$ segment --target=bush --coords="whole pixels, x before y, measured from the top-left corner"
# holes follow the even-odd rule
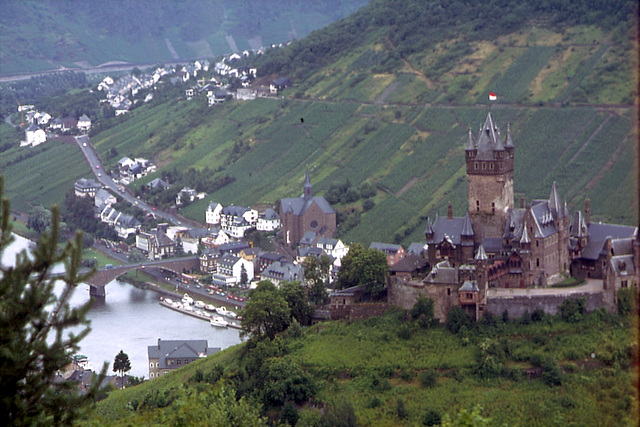
[[[433,388],[437,383],[437,376],[436,372],[432,369],[429,369],[424,371],[419,374],[419,380],[422,387],[429,388]]]
[[[429,409],[425,414],[422,420],[422,424],[427,426],[431,426],[440,425],[442,421],[441,416],[438,412],[432,409]]]
[[[403,419],[407,419],[409,415],[407,410],[406,409],[404,404],[404,400],[400,397],[398,397],[396,401],[396,411],[398,418]]]
[[[461,307],[453,306],[449,311],[447,315],[446,325],[449,331],[454,334],[458,334],[463,327],[468,328],[471,324],[471,319],[465,311]]]
[[[560,306],[561,317],[564,321],[572,323],[576,323],[582,320],[584,316],[586,303],[584,298],[566,298]]]

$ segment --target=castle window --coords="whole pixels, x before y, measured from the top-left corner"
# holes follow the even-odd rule
[[[539,242],[540,241],[536,240],[536,247],[539,247]]]
[[[480,201],[476,200],[476,212],[479,212],[480,211],[479,202]]]
[[[621,280],[621,287],[623,288],[627,288],[628,286],[628,282],[627,280],[623,280],[622,282]]]
[[[447,288],[447,295],[450,296],[451,294],[451,289],[449,288]]]
[[[539,259],[540,258],[536,258],[536,267],[539,267],[540,266]]]
[[[492,202],[492,213],[495,213],[495,204],[496,203]]]
[[[476,161],[474,164],[474,169],[478,169],[478,164]]]
[[[489,165],[490,169],[494,169],[494,164],[492,163]]]

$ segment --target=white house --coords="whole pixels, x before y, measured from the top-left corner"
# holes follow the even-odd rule
[[[26,145],[36,146],[46,142],[46,135],[45,131],[37,127],[36,125],[32,124],[25,130],[26,136]]]
[[[220,203],[212,202],[208,206],[205,213],[205,219],[207,226],[211,226],[220,224],[220,217],[223,207]]]
[[[272,209],[268,208],[265,212],[259,215],[256,225],[256,229],[259,231],[263,231],[268,232],[278,230],[280,227],[280,218],[278,214]]]
[[[217,274],[213,277],[214,281],[224,280],[225,284],[234,283],[240,283],[242,278],[242,272],[245,271],[247,276],[247,283],[253,279],[254,275],[254,267],[253,263],[243,258],[232,255],[227,253],[220,258],[217,263]]]
[[[348,253],[349,248],[339,239],[335,239],[320,237],[316,242],[316,247],[321,249],[328,255],[340,260]]]
[[[86,133],[88,133],[91,128],[91,123],[92,125],[91,119],[85,114],[83,114],[78,120],[77,127],[79,131]]]
[[[220,216],[220,223],[222,227],[229,226],[235,221],[241,218],[245,220],[248,223],[253,226],[256,224],[258,218],[258,214],[257,210],[241,206],[230,205],[222,209]]]

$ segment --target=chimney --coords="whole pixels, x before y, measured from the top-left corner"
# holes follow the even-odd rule
[[[590,206],[590,200],[588,197],[585,201],[585,220],[587,227],[590,225],[590,211],[591,213]]]
[[[520,208],[523,209],[525,208],[525,198],[523,195],[520,200]]]
[[[448,203],[447,216],[448,220],[452,220],[453,215],[452,210],[452,206],[450,200]]]
[[[162,339],[158,338],[158,350],[160,350],[161,340]]]

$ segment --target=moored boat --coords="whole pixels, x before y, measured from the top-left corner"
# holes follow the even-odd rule
[[[193,298],[192,298],[187,294],[189,293],[185,293],[183,296],[182,301],[183,304],[193,304],[194,302]]]
[[[210,325],[216,327],[227,327],[229,322],[228,322],[225,320],[220,316],[215,316],[210,319]]]

